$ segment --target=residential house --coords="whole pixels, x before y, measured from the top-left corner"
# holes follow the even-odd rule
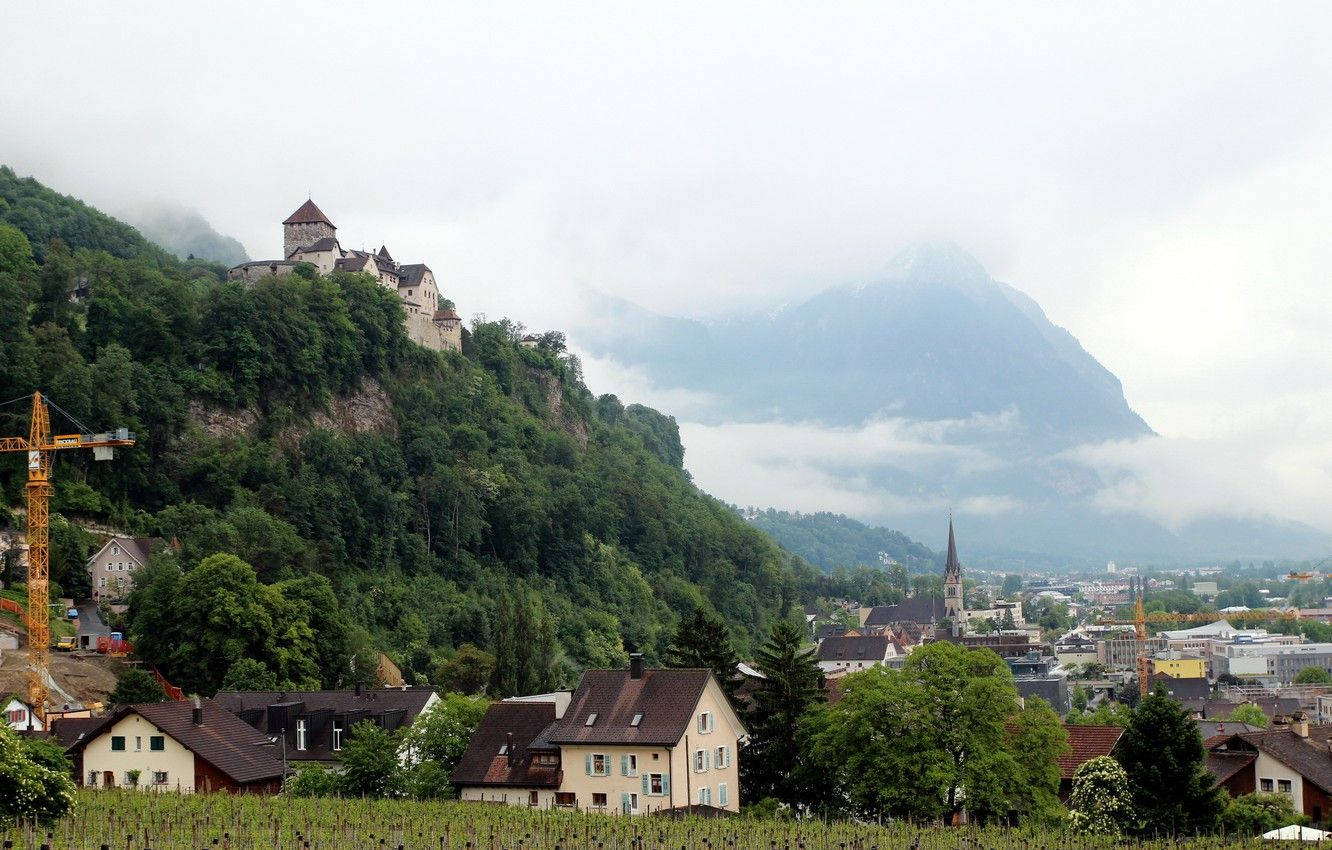
[[[174,701],[123,707],[89,725],[86,720],[62,720],[58,737],[63,736],[65,724],[80,734],[66,749],[74,762],[76,783],[85,787],[127,787],[153,791],[276,793],[282,786],[283,764],[271,740],[211,700],[198,702]]]
[[[1168,695],[1179,701],[1192,700],[1207,701],[1211,695],[1211,687],[1206,678],[1181,678],[1163,673],[1157,673],[1149,678],[1149,691],[1154,691],[1158,685],[1162,686]]]
[[[840,635],[826,638],[819,644],[816,655],[819,667],[824,673],[841,672],[854,672],[878,665],[887,665],[894,661],[900,666],[905,654],[894,642],[892,636],[880,634],[876,635],[852,636]]]
[[[1212,743],[1209,748],[1208,767],[1219,785],[1233,796],[1256,792],[1285,794],[1290,797],[1296,811],[1306,814],[1316,823],[1321,823],[1332,814],[1332,746],[1329,742],[1332,726],[1311,726],[1302,714],[1284,729],[1239,733]]]
[[[147,565],[151,548],[162,543],[160,539],[141,537],[128,537],[116,535],[109,538],[87,561],[93,600],[99,604],[123,600],[132,589],[134,573]]]
[[[1206,662],[1202,657],[1189,655],[1176,651],[1167,651],[1158,653],[1149,659],[1149,669],[1152,675],[1162,674],[1179,679],[1206,679]]]
[[[333,768],[339,765],[338,754],[352,727],[357,723],[368,720],[389,731],[410,727],[420,715],[440,701],[433,689],[422,687],[394,687],[369,689],[312,691],[221,691],[215,696],[216,703],[282,746],[285,740],[286,760],[303,763],[317,762]]]
[[[737,753],[745,728],[710,671],[698,669],[644,669],[640,655],[633,654],[629,670],[587,670],[563,712],[555,701],[531,703],[541,708],[500,707],[487,713],[487,721],[471,742],[453,778],[463,800],[505,802],[516,805],[564,807],[631,814],[643,814],[695,804],[737,813],[740,804]],[[532,730],[538,716],[551,712],[555,718],[536,735]],[[550,771],[554,770],[559,782],[552,788]],[[502,707],[523,704],[507,700]]]
[[[16,695],[9,695],[4,702],[4,719],[7,726],[11,729],[17,731],[25,731],[46,732],[46,727],[42,720],[33,710],[32,706],[23,699]]]

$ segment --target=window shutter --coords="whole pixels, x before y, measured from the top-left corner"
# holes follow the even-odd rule
[[[711,750],[704,750],[704,770],[709,770],[712,766]]]
[[[627,792],[621,794],[621,811],[626,814],[631,811],[630,800],[630,796]]]
[[[662,774],[662,791],[663,795],[669,795],[670,791],[670,774]]]
[[[650,775],[646,772],[642,774],[642,793],[645,797],[650,795]]]
[[[621,755],[620,763],[622,776],[628,776],[628,755]]]
[[[728,788],[726,784],[721,784],[719,787],[719,804],[724,808],[728,803]]]
[[[586,775],[592,775],[592,755],[589,753],[585,755],[585,771]]]

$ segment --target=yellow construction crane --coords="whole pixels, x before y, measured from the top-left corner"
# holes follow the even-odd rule
[[[54,451],[70,449],[93,449],[95,460],[110,460],[115,448],[135,445],[134,436],[124,429],[112,433],[51,435],[47,402],[38,391],[32,396],[32,410],[28,436],[0,437],[0,452],[26,452],[28,459],[28,478],[26,486],[28,562],[28,626],[30,663],[28,697],[33,710],[44,724],[48,694],[50,640],[49,567],[49,500],[52,492],[51,475]],[[83,426],[67,414],[75,425]]]

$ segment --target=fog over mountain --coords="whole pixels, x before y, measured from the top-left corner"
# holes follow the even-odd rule
[[[133,225],[147,238],[170,251],[182,260],[192,257],[213,261],[229,266],[247,262],[249,258],[243,245],[235,238],[218,233],[198,211],[171,202],[143,202],[129,206],[119,214],[124,220]]]
[[[1127,404],[1120,381],[1066,330],[1051,323],[1037,303],[1018,289],[993,279],[975,258],[951,243],[929,243],[909,247],[874,281],[834,288],[761,315],[735,315],[709,321],[660,316],[620,299],[603,298],[598,317],[576,332],[573,340],[597,361],[609,361],[680,397],[688,465],[705,485],[742,504],[812,509],[810,491],[829,493],[823,507],[900,529],[928,544],[936,541],[941,517],[948,508],[960,512],[975,556],[1010,564],[1127,558],[1161,560],[1307,554],[1326,544],[1326,536],[1307,527],[1260,516],[1150,517],[1117,511],[1105,502],[1120,478],[1096,461],[1098,449],[1154,439],[1152,428]]]

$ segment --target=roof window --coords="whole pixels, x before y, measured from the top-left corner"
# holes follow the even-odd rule
[[[642,713],[635,713],[631,721],[630,725],[633,727],[638,727],[642,721],[643,715]]]
[[[590,727],[594,725],[598,716],[597,712],[593,712],[588,715],[585,725]]]
[[[508,748],[507,744],[502,744],[499,749],[499,755],[506,755],[508,751]]]

